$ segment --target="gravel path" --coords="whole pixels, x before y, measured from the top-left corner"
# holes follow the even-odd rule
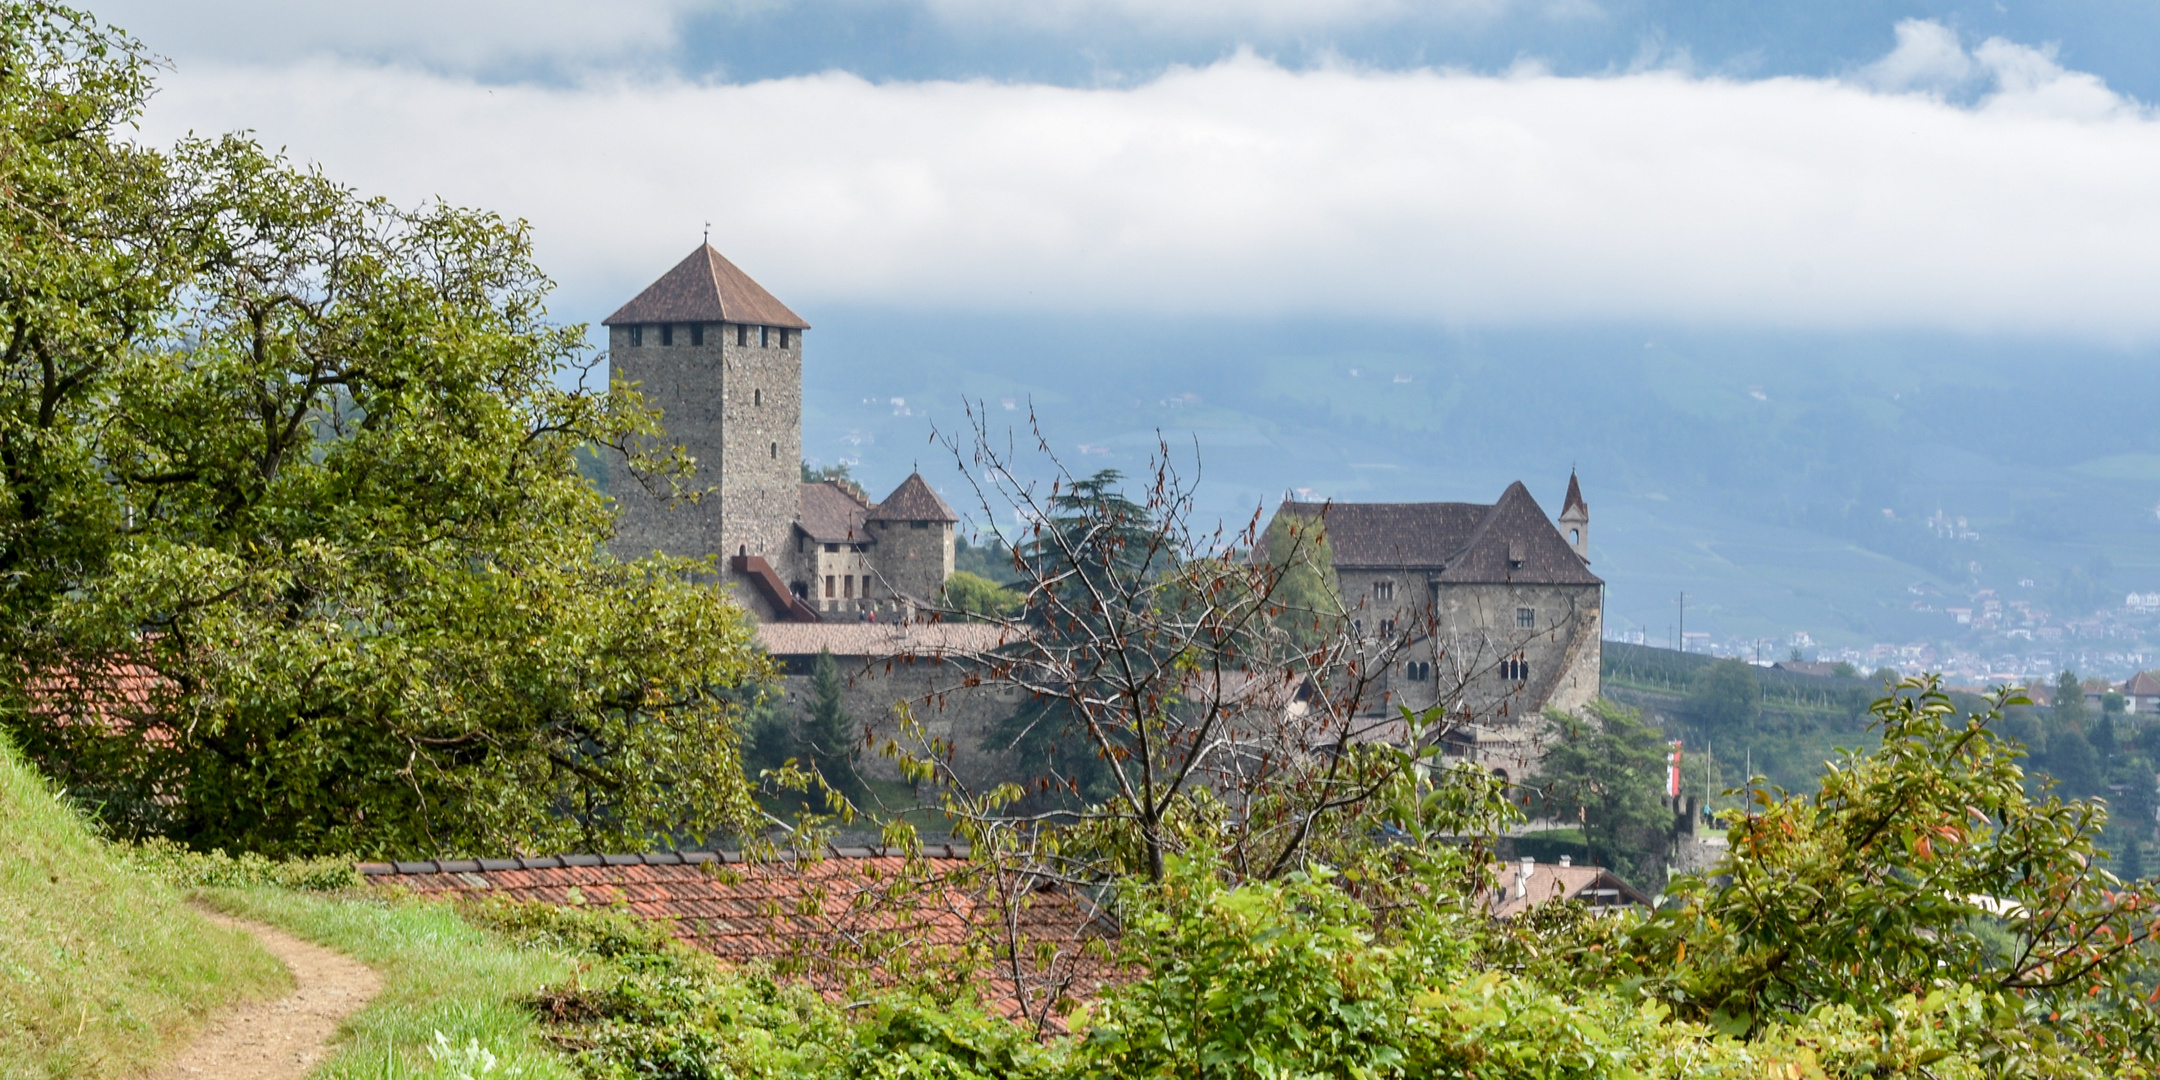
[[[342,1020],[362,1008],[381,988],[381,979],[372,969],[337,952],[301,940],[269,926],[206,912],[213,921],[249,932],[292,971],[298,988],[282,999],[241,1005],[216,1017],[195,1043],[150,1076],[155,1080],[189,1080],[206,1076],[228,1080],[283,1080],[301,1077],[328,1055],[326,1044]]]

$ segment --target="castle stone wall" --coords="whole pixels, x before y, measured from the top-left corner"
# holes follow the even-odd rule
[[[612,378],[637,385],[649,403],[660,410],[667,442],[681,445],[696,463],[696,472],[683,486],[697,498],[670,501],[652,496],[619,459],[610,463],[610,492],[617,504],[617,532],[612,548],[621,558],[635,559],[656,551],[683,557],[715,557],[717,571],[725,575],[727,557],[741,553],[777,559],[788,549],[797,508],[801,453],[801,331],[788,331],[784,348],[781,330],[722,323],[677,323],[664,333],[659,325],[609,327]],[[777,617],[755,590],[737,582],[733,595],[762,619]]]
[[[951,523],[877,520],[871,523],[876,543],[872,550],[877,570],[893,594],[922,603],[935,602],[953,571],[955,555],[955,528]]]
[[[952,767],[960,781],[977,792],[1011,777],[1014,765],[1009,756],[984,750],[985,739],[1020,707],[1023,697],[1020,691],[994,686],[961,687],[962,675],[958,663],[842,655],[834,659],[844,682],[843,700],[849,719],[867,736],[870,748],[858,758],[858,769],[866,778],[901,780],[896,763],[879,749],[900,735],[899,706],[904,703],[930,736],[953,744]],[[812,701],[811,672],[815,657],[784,657],[783,700],[780,707],[805,715]]]

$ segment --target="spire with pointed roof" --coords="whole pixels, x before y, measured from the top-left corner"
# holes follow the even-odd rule
[[[1570,547],[1587,563],[1589,513],[1587,505],[1582,496],[1576,473],[1572,468],[1562,511],[1558,519],[1567,536]]]
[[[607,326],[649,324],[721,322],[808,330],[809,324],[712,247],[706,243],[602,322]]]

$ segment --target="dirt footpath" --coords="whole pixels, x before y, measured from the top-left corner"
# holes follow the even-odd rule
[[[381,979],[372,969],[337,952],[301,940],[269,926],[206,912],[213,921],[250,932],[294,973],[297,989],[282,999],[241,1005],[216,1016],[195,1043],[150,1076],[156,1080],[213,1077],[223,1080],[283,1080],[300,1077],[328,1056],[326,1044],[342,1020],[358,1010],[381,989]]]

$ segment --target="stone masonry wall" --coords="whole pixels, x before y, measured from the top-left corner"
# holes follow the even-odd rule
[[[616,501],[617,533],[613,548],[620,558],[638,558],[655,551],[686,557],[716,556],[717,569],[725,574],[727,557],[742,553],[778,558],[790,542],[790,528],[798,511],[801,450],[801,332],[789,331],[784,349],[780,330],[712,323],[674,325],[666,335],[658,325],[609,327],[611,373],[616,380],[636,383],[650,404],[660,409],[668,441],[681,445],[697,464],[687,488],[701,493],[695,502],[683,500],[672,505],[650,496],[619,460],[610,464],[610,492]],[[753,589],[738,583],[733,589],[736,598],[763,619],[775,617]]]
[[[1602,589],[1597,586],[1566,585],[1458,584],[1428,586],[1423,571],[1349,569],[1338,571],[1345,600],[1368,633],[1378,633],[1391,619],[1399,631],[1415,631],[1422,639],[1405,650],[1383,680],[1379,707],[1391,712],[1397,705],[1426,709],[1459,690],[1467,718],[1514,745],[1489,762],[1517,778],[1535,773],[1537,753],[1536,738],[1544,708],[1580,712],[1599,696],[1602,650]],[[1528,667],[1528,679],[1519,684],[1502,669],[1502,662],[1518,655]],[[1411,662],[1431,663],[1433,675],[1424,681],[1409,679]],[[1533,626],[1518,626],[1518,610],[1531,609]],[[1393,583],[1392,599],[1381,599],[1381,583]]]
[[[921,602],[935,602],[954,569],[955,549],[954,526],[950,523],[878,521],[871,524],[877,544],[871,549],[877,570],[892,593]]]
[[[845,686],[843,697],[849,718],[868,735],[872,747],[858,758],[858,770],[869,778],[889,780],[901,779],[895,763],[877,749],[899,736],[898,704],[905,702],[929,735],[953,743],[953,768],[964,783],[979,791],[1010,777],[1012,766],[1008,755],[984,751],[983,740],[1019,707],[1022,697],[1018,691],[986,686],[960,688],[960,672],[955,664],[839,656],[835,659]],[[811,674],[814,657],[787,658],[781,707],[805,714],[812,699]]]

